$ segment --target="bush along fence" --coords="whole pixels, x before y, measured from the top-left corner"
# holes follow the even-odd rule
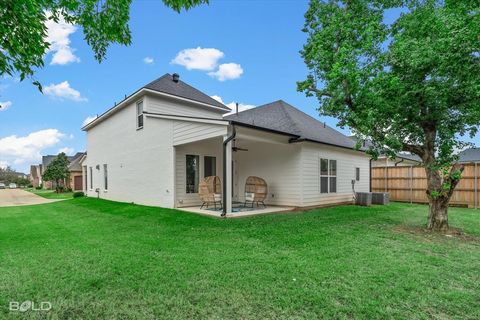
[[[393,167],[389,167],[376,167],[372,168],[371,183],[372,192],[388,192],[392,201],[397,201],[415,203],[429,203],[426,195],[427,181],[424,168],[420,166],[405,166]],[[480,194],[480,163],[467,163],[460,182],[455,190],[450,203],[457,206],[467,206],[476,209],[480,207],[479,198]]]

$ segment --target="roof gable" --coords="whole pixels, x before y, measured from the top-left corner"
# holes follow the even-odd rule
[[[285,102],[281,100],[267,104],[235,114],[229,115],[225,119],[245,124],[264,128],[290,134],[298,138],[352,149],[355,148],[356,142],[334,129],[317,120]]]
[[[226,111],[231,111],[228,107],[197,89],[191,86],[180,80],[176,82],[172,80],[172,75],[168,73],[159,78],[144,86],[144,88],[180,97],[214,106],[225,110]]]

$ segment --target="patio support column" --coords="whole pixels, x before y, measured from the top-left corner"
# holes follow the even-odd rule
[[[236,135],[236,130],[234,125],[231,126],[232,130],[230,135],[224,137],[223,146],[223,192],[222,196],[223,208],[222,216],[232,212],[232,181],[233,177],[232,168],[232,159],[233,161],[232,152],[232,142]]]
[[[232,171],[232,141],[231,141],[227,143],[226,156],[226,176],[225,180],[226,190],[226,200],[225,204],[226,208],[226,213],[231,213],[232,211],[232,180],[233,176]]]

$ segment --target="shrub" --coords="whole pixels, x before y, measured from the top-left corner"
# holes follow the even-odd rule
[[[44,187],[42,185],[40,185],[34,188],[37,190],[40,190]]]
[[[83,197],[85,196],[84,192],[80,192],[82,191],[78,192],[74,192],[73,194],[73,198]]]

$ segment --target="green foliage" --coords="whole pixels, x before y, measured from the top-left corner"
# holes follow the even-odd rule
[[[100,62],[105,58],[109,45],[115,43],[128,46],[131,42],[131,32],[128,25],[131,0],[1,0],[0,5],[0,74],[14,75],[18,73],[21,80],[34,75],[35,69],[43,67],[44,63],[43,59],[50,45],[45,39],[47,32],[45,25],[46,20],[59,21],[60,17],[64,18],[66,22],[80,26],[83,31],[85,40],[92,48],[95,58]],[[180,13],[182,9],[187,10],[199,4],[208,3],[208,0],[161,0],[165,5]],[[42,91],[42,87],[39,81],[32,78],[32,82]]]
[[[14,183],[18,185],[16,186],[27,186],[30,182],[29,180],[25,178],[20,174],[11,168],[7,166],[6,168],[1,168],[0,166],[0,182],[1,182],[7,185],[11,183]]]
[[[72,196],[73,196],[73,198],[83,197],[85,196],[84,192],[74,192]]]
[[[480,8],[477,1],[365,1],[332,1],[312,0],[306,14],[304,31],[309,35],[301,54],[310,72],[306,79],[298,83],[298,89],[310,96],[316,96],[320,103],[320,112],[324,115],[338,117],[341,126],[350,126],[359,136],[373,140],[374,146],[369,152],[374,155],[381,153],[392,155],[400,151],[409,151],[419,155],[428,163],[441,166],[450,164],[454,161],[453,150],[467,145],[459,139],[464,135],[475,136],[480,121]],[[403,5],[407,6],[407,11],[389,26],[383,20],[386,10]]]
[[[43,179],[46,181],[53,181],[57,182],[56,188],[57,192],[64,192],[63,187],[59,185],[59,182],[65,180],[69,178],[69,172],[68,168],[69,162],[67,156],[62,152],[49,164],[43,175]]]

